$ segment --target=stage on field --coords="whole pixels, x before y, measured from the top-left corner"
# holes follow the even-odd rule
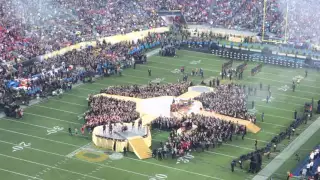
[[[255,133],[259,132],[261,129],[249,121],[245,120],[222,115],[214,112],[204,111],[201,102],[192,100],[196,97],[200,96],[202,93],[214,91],[214,89],[206,86],[195,86],[187,88],[189,91],[177,97],[171,96],[166,96],[144,99],[106,94],[102,93],[94,96],[105,96],[127,101],[131,101],[136,102],[136,111],[140,113],[140,117],[142,120],[142,127],[138,129],[138,119],[136,120],[134,128],[131,123],[118,124],[114,126],[111,134],[107,125],[104,133],[102,126],[96,127],[93,132],[93,141],[96,146],[116,151],[117,152],[122,152],[125,146],[130,151],[135,152],[140,159],[151,158],[151,152],[149,148],[151,145],[151,139],[152,139],[149,126],[153,120],[160,116],[165,117],[174,117],[181,118],[190,115],[191,113],[204,115],[205,116],[213,116],[223,120],[230,121],[243,125],[245,125],[250,132]]]

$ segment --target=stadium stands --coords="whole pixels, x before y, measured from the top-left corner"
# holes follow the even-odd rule
[[[214,27],[224,27],[229,29],[244,30],[249,30],[255,32],[261,32],[264,19],[264,7],[266,11],[265,24],[266,30],[279,38],[283,38],[285,29],[284,22],[283,6],[282,1],[267,1],[265,8],[263,2],[254,0],[199,0],[195,1],[187,0],[176,0],[150,1],[142,0],[128,1],[130,0],[120,1],[115,0],[107,1],[101,1],[97,0],[91,1],[54,1],[46,0],[39,5],[36,0],[25,1],[18,0],[14,1],[4,1],[0,7],[0,34],[2,44],[3,44],[1,57],[4,61],[12,59],[12,53],[26,57],[31,57],[62,48],[74,43],[97,38],[139,30],[165,26],[164,22],[157,14],[158,9],[181,10],[186,18],[187,22],[202,23],[207,23]],[[320,42],[315,32],[319,32],[319,25],[312,23],[319,16],[313,16],[314,13],[304,11],[308,18],[300,19],[289,19],[291,23],[288,36],[292,41],[301,42],[311,41],[315,43]],[[316,0],[301,3],[301,7],[317,6]],[[313,29],[307,28],[301,28],[301,22],[307,23]],[[289,12],[295,14],[299,12],[302,8],[295,8],[298,12]],[[290,5],[297,4],[294,0]],[[289,16],[292,18],[297,16]]]

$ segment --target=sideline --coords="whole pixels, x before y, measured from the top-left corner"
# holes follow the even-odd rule
[[[286,160],[288,160],[306,141],[320,129],[320,117],[319,117],[294,140],[278,155],[253,178],[252,180],[266,180],[280,168]]]

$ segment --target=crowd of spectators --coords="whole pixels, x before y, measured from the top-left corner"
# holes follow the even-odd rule
[[[94,97],[90,96],[89,99],[90,110],[86,113],[85,118],[85,122],[86,120],[84,127],[89,128],[112,123],[129,123],[138,119],[140,115],[136,110],[136,103],[131,101],[126,101],[108,97],[104,96],[98,96]]]
[[[106,1],[97,0],[91,1],[66,1],[62,0],[56,1],[46,0],[39,3],[35,0],[25,1],[17,0],[1,1],[0,10],[0,41],[2,45],[0,51],[2,60],[10,60],[12,57],[12,53],[26,57],[33,57],[37,55],[41,55],[81,41],[118,34],[128,33],[134,31],[147,29],[164,26],[165,24],[156,14],[145,11],[138,1],[120,1],[116,0]]]
[[[318,179],[320,175],[320,167],[319,163],[320,153],[320,147],[318,146],[312,151],[311,151],[308,159],[307,162],[303,162],[304,166],[303,167],[300,171],[299,174],[300,172],[301,179],[306,179],[309,178],[310,180],[312,176],[314,179]],[[296,155],[296,159],[299,160],[300,160],[300,157]]]
[[[283,39],[286,29],[286,2],[272,0],[266,2],[266,8],[262,1],[252,0],[164,0],[157,1],[153,0],[136,0],[132,1],[128,0],[123,1],[115,0],[71,1],[61,0],[55,1],[49,0],[45,0],[40,3],[36,0],[23,1],[21,0],[11,0],[7,1],[1,1],[0,10],[0,59],[5,60],[20,59],[32,57],[43,54],[86,40],[143,30],[167,25],[157,13],[158,10],[181,10],[187,22],[205,23],[215,27],[220,27],[239,30],[249,30],[255,32],[260,32],[265,18],[265,30],[276,35],[276,36]],[[288,12],[292,15],[287,17],[289,26],[287,34],[290,40],[295,41],[302,42],[306,41],[319,44],[319,37],[316,35],[320,28],[317,22],[318,14],[314,11],[318,5],[318,1],[314,0],[299,2],[295,0],[288,3]],[[264,11],[267,13],[264,19]]]
[[[181,82],[183,83],[179,83],[159,84],[151,84],[144,86],[132,85],[128,85],[112,86],[107,88],[103,90],[101,90],[101,93],[111,94],[116,95],[132,97],[140,98],[144,99],[149,98],[163,96],[178,96],[188,91],[188,87],[192,86],[191,85],[191,82]]]
[[[175,118],[159,117],[152,122],[152,126],[154,129],[158,129],[166,131],[170,131],[170,135],[165,143],[161,142],[159,148],[153,150],[153,156],[161,159],[166,158],[170,155],[172,158],[179,157],[185,155],[191,151],[195,151],[209,149],[209,147],[213,147],[220,146],[223,142],[232,141],[232,136],[243,136],[246,134],[246,130],[245,126],[240,125],[229,122],[213,117],[208,117],[200,115],[196,115],[192,114],[194,115],[184,117],[181,119]],[[181,133],[177,132],[181,127]]]
[[[15,101],[17,92],[22,92],[29,97],[35,97],[37,93],[41,96],[51,95],[54,90],[61,89],[66,90],[71,88],[72,85],[80,81],[84,83],[93,82],[96,75],[107,76],[118,74],[124,69],[132,66],[134,62],[133,60],[135,56],[142,53],[145,49],[149,49],[154,47],[155,42],[159,42],[165,34],[151,34],[142,39],[136,41],[138,42],[123,42],[112,44],[97,41],[97,47],[84,47],[81,51],[75,50],[68,52],[63,55],[59,55],[45,60],[41,59],[19,63],[15,65],[11,65],[8,63],[2,64],[0,68],[0,73],[1,90],[0,98],[1,104],[10,104]],[[136,50],[138,46],[140,50]]]
[[[210,92],[201,94],[200,96],[195,98],[195,100],[200,100],[198,101],[202,102],[204,108],[211,111],[225,115],[238,118],[249,120],[253,122],[254,122],[255,117],[251,115],[248,111],[246,104],[246,97],[244,89],[242,87],[235,84],[229,84],[227,85],[222,85],[218,86],[214,92]]]

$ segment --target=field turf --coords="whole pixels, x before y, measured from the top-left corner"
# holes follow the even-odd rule
[[[83,150],[91,145],[90,137],[80,136],[69,136],[67,130],[70,126],[73,129],[82,127],[83,121],[80,116],[87,110],[87,99],[88,94],[98,93],[100,89],[113,85],[130,84],[146,84],[150,81],[159,78],[163,83],[174,82],[181,78],[181,74],[172,73],[184,65],[188,73],[193,68],[204,68],[205,80],[218,76],[222,64],[228,61],[213,55],[181,50],[176,58],[168,58],[156,56],[150,57],[147,65],[137,65],[136,69],[124,69],[122,77],[115,76],[98,80],[94,83],[81,85],[64,94],[62,98],[52,98],[47,101],[33,105],[25,109],[25,117],[21,120],[4,118],[0,119],[0,179],[19,180],[38,179],[53,180],[150,180],[170,179],[175,180],[203,180],[216,179],[233,180],[250,179],[255,176],[237,168],[235,172],[231,174],[230,167],[231,160],[254,149],[254,139],[258,140],[258,147],[266,144],[276,134],[285,129],[288,124],[293,120],[293,113],[295,109],[301,114],[305,102],[310,102],[313,96],[316,103],[319,99],[320,85],[319,87],[320,73],[310,70],[308,76],[302,79],[295,92],[291,90],[292,79],[297,76],[305,77],[305,69],[298,69],[286,68],[268,65],[264,65],[261,72],[253,77],[250,76],[250,70],[258,64],[250,62],[242,80],[237,82],[257,87],[257,96],[250,96],[248,100],[248,108],[251,109],[251,102],[255,101],[258,120],[257,125],[263,129],[257,134],[248,134],[244,140],[238,139],[214,149],[200,153],[196,152],[191,153],[192,157],[180,161],[168,159],[160,161],[155,159],[139,160],[133,153],[129,153],[128,157],[121,158],[118,154],[103,154],[98,148],[94,154]],[[152,131],[153,146],[158,146],[160,141],[164,141],[168,136],[167,132]],[[296,162],[288,162],[282,167],[283,171],[277,172],[278,177],[286,177],[285,172],[294,166]],[[268,105],[264,100],[267,94],[267,85],[270,85],[273,99]],[[297,135],[312,122],[308,122],[307,125],[301,125],[297,131]],[[200,83],[201,77],[190,77],[196,84]],[[278,148],[282,149],[290,142],[286,139]],[[264,159],[263,167],[278,153],[273,153],[270,160]],[[264,122],[260,122],[262,112],[266,113]],[[286,91],[278,89],[286,85],[290,88]],[[148,77],[147,69],[152,69],[152,76]],[[258,90],[260,81],[263,85],[263,91]],[[316,137],[309,144],[319,143]],[[235,67],[243,62],[235,61],[233,66]],[[227,80],[222,83],[230,82]]]

